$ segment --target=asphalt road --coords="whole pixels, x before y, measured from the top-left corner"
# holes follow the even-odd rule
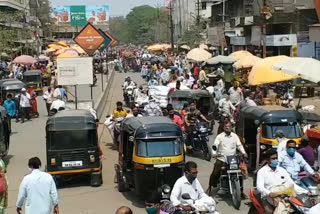
[[[59,199],[60,213],[75,214],[87,214],[114,213],[117,208],[123,205],[131,207],[134,213],[146,213],[144,209],[144,203],[135,196],[134,192],[120,193],[117,191],[117,187],[114,181],[114,164],[116,164],[118,159],[118,153],[112,148],[112,140],[108,131],[102,124],[99,128],[100,140],[105,158],[103,161],[103,178],[104,182],[102,186],[94,188],[89,185],[89,180],[83,179],[76,179],[59,189]],[[45,124],[47,119],[45,105],[40,97],[38,103],[40,118],[35,118],[30,121],[23,124],[13,122],[13,131],[9,154],[7,158],[8,164],[9,198],[9,206],[6,213],[14,214],[19,185],[24,175],[28,173],[27,161],[30,157],[37,156],[41,159],[44,168],[46,159],[45,140]],[[116,73],[107,101],[106,99],[107,104],[101,120],[102,123],[104,117],[112,112],[116,102],[123,99],[121,86],[125,76],[130,76],[139,83],[142,83],[140,75],[131,73],[122,74]],[[208,187],[208,182],[213,166],[213,161],[209,162],[203,160],[199,157],[187,157],[187,161],[192,160],[198,163],[199,171],[198,177],[204,189]],[[225,196],[223,197],[217,197],[218,205],[218,211],[221,213],[248,213],[249,207],[245,204],[249,200],[243,201],[240,210],[236,210],[232,207],[230,197]],[[248,191],[252,183],[251,179],[245,180],[245,190]],[[212,143],[215,137],[211,137],[210,142]]]

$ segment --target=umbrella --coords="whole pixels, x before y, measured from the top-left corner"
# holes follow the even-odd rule
[[[67,50],[63,53],[65,54],[69,54],[73,56],[74,57],[78,57],[79,55],[77,51],[75,50]]]
[[[210,49],[209,48],[208,46],[204,44],[200,44],[199,47],[200,48],[206,50]]]
[[[49,60],[50,58],[44,55],[41,55],[37,58],[40,60]]]
[[[312,58],[300,57],[293,57],[295,58],[290,58],[286,60],[274,64],[273,69],[277,70],[281,70],[281,71],[291,75],[298,75],[303,79],[316,83],[320,82],[320,61]]]
[[[27,65],[33,64],[37,62],[33,57],[26,55],[22,55],[17,57],[13,60],[13,63]]]
[[[63,48],[58,50],[55,52],[55,55],[59,55],[65,52],[67,48]]]
[[[219,63],[224,64],[231,64],[237,61],[236,60],[236,59],[232,58],[234,57],[227,56],[220,55],[213,57],[207,60],[206,63],[207,64],[212,65],[221,64]]]
[[[64,53],[59,55],[58,54],[57,58],[73,58],[73,55]]]
[[[287,81],[298,78],[298,76],[295,76],[287,74],[281,71],[279,71],[272,69],[272,66],[276,63],[287,59],[290,57],[284,56],[276,56],[272,57],[268,57],[264,59],[263,59],[255,65],[253,67],[250,73],[249,74],[248,79],[249,85],[260,85],[264,84],[280,82]]]
[[[187,59],[198,62],[202,62],[207,60],[211,58],[212,56],[209,52],[203,49],[197,48],[193,48],[195,49],[190,50],[187,55]]]
[[[62,41],[58,41],[57,44],[63,47],[68,47],[67,43]]]
[[[240,59],[246,56],[253,56],[250,52],[241,50],[242,51],[237,51],[230,54],[229,56],[230,56],[236,59]]]
[[[187,45],[182,45],[180,48],[183,49],[188,50],[192,49]]]
[[[236,62],[233,64],[233,67],[237,69],[237,70],[240,69],[250,68],[254,66],[256,64],[261,60],[261,58],[254,56],[246,56],[242,58],[241,58]]]
[[[57,50],[53,48],[47,48],[49,49],[45,50],[45,52],[49,53],[54,52]]]
[[[61,49],[61,46],[54,44],[49,44],[48,46],[49,48],[53,48],[53,49],[57,50]]]
[[[86,52],[80,47],[75,47],[74,49],[80,54],[85,54]]]

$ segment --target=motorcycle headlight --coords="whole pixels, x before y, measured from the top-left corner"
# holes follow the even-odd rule
[[[230,164],[230,168],[231,170],[235,170],[238,169],[238,164]]]
[[[166,184],[162,186],[162,192],[165,194],[169,194],[171,190],[171,187],[168,185]]]
[[[265,150],[266,148],[266,146],[264,145],[260,145],[261,150]]]
[[[207,128],[203,127],[201,127],[200,130],[200,132],[207,132]]]
[[[196,134],[197,132],[198,131],[193,131],[193,134]]]

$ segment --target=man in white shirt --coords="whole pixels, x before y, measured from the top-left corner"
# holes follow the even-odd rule
[[[54,100],[58,99],[59,96],[61,98],[62,95],[59,87],[56,86],[53,92],[53,98]]]
[[[234,84],[234,86],[229,89],[230,99],[233,105],[237,105],[236,104],[241,102],[243,99],[243,94],[241,88],[239,86],[239,82],[235,81]]]
[[[31,171],[31,173],[25,176],[22,181],[20,185],[18,197],[16,204],[17,208],[17,213],[20,214],[22,213],[22,209],[24,202],[26,202],[25,209],[25,214],[49,214],[53,213],[55,214],[59,214],[58,201],[58,195],[55,183],[51,175],[40,170],[41,165],[41,161],[38,157],[34,157],[29,160],[28,165]]]
[[[51,88],[52,87],[48,87],[47,91],[43,94],[43,99],[44,99],[46,103],[46,107],[48,115],[49,115],[50,110],[53,100],[53,92]]]
[[[190,211],[194,209],[189,205],[188,206],[188,201],[184,201],[184,199],[182,199],[182,195],[185,194],[189,194],[192,200],[199,200],[203,198],[204,197],[208,197],[205,193],[200,183],[197,178],[198,171],[197,169],[197,165],[194,161],[190,161],[185,164],[185,175],[179,178],[176,182],[172,190],[171,194],[170,199],[173,205],[182,209],[186,211]]]
[[[239,150],[246,159],[247,155],[241,142],[239,138],[236,134],[232,132],[232,124],[229,122],[224,125],[224,132],[223,132],[217,136],[214,142],[213,146],[215,146],[217,155],[219,155],[216,160],[214,166],[214,168],[211,174],[209,182],[209,186],[208,191],[210,195],[213,186],[214,189],[215,187],[214,192],[218,191],[217,187],[221,173],[221,167],[223,167],[226,161],[226,156],[231,156],[236,154],[237,150]]]
[[[223,98],[219,100],[219,112],[220,110],[222,114],[230,115],[231,117],[232,113],[231,115],[231,110],[235,111],[236,109],[230,100],[230,97],[227,93],[226,95],[225,93],[224,98]]]
[[[51,111],[53,110],[57,112],[59,111],[63,108],[64,110],[65,106],[65,102],[61,100],[61,98],[59,95],[56,100],[52,102],[52,104],[50,108],[50,112]]]
[[[278,146],[277,148],[278,156],[281,152],[282,154],[282,151],[286,151],[286,147],[288,139],[287,138],[286,139],[282,130],[277,130],[275,134],[275,138],[276,138],[278,142]]]
[[[274,199],[279,197],[279,193],[274,192],[273,188],[277,186],[281,186],[288,187],[293,186],[294,190],[296,194],[308,193],[308,191],[295,184],[291,178],[287,171],[278,165],[278,157],[276,149],[270,149],[266,152],[265,156],[267,159],[267,164],[258,171],[257,176],[257,190],[259,194],[257,197],[261,199],[261,203],[264,208],[266,214],[271,214],[276,207],[274,205]]]
[[[24,119],[30,120],[30,101],[31,97],[30,94],[27,93],[25,88],[22,88],[21,91],[19,104],[21,109],[21,123],[24,123]]]

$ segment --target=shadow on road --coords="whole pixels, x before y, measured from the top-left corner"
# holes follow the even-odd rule
[[[143,199],[138,197],[135,192],[134,190],[127,192],[123,192],[122,194],[127,200],[131,202],[133,206],[140,208],[145,208],[145,203]]]
[[[90,183],[90,175],[71,175],[69,176],[65,176],[57,179],[57,178],[55,179],[58,189],[73,188],[87,186],[91,186]]]

